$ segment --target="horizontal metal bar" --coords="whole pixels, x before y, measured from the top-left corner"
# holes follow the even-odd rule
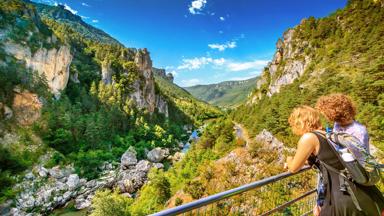
[[[157,213],[152,214],[152,216],[169,216],[176,215],[187,212],[200,207],[205,206],[210,204],[224,199],[230,197],[243,193],[262,186],[272,183],[291,176],[296,175],[305,171],[311,169],[308,165],[296,173],[286,172],[273,176],[264,179],[245,185],[229,190],[200,199],[183,205],[177,206],[173,208],[167,209]]]
[[[283,209],[300,200],[316,192],[318,190],[314,189],[312,190],[307,192],[298,197],[283,204],[267,212],[262,214],[261,216],[265,216],[270,215],[273,213]]]

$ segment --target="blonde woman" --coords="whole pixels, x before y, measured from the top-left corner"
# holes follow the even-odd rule
[[[325,193],[325,202],[320,211],[320,215],[329,216],[360,216],[358,215],[380,216],[381,212],[384,208],[384,198],[378,189],[374,186],[369,187],[358,185],[346,179],[345,182],[353,192],[352,195],[345,191],[340,183],[339,174],[328,169],[322,165],[320,171],[324,177]],[[317,157],[320,161],[329,165],[338,170],[345,169],[327,141],[320,120],[320,114],[315,109],[308,106],[302,106],[293,110],[292,114],[289,118],[289,124],[291,125],[293,133],[301,137],[298,143],[297,150],[295,156],[287,158],[287,166],[289,170],[294,173],[301,169],[304,165],[309,157]],[[357,198],[354,203],[353,198]]]

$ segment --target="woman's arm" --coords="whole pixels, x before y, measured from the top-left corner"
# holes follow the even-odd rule
[[[297,172],[298,171],[303,167],[308,158],[315,150],[318,143],[318,140],[316,136],[312,133],[307,133],[302,136],[298,143],[298,147],[296,153],[294,157],[289,157],[287,158],[287,162],[288,170],[293,173]]]

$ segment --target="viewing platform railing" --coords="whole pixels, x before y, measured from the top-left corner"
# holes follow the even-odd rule
[[[282,215],[286,216],[297,215],[311,215],[314,206],[316,202],[316,177],[315,172],[311,171],[308,166],[296,173],[286,172],[229,190],[206,197],[153,214],[153,216],[178,215],[267,215]]]

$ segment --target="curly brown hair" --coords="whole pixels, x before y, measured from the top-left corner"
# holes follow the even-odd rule
[[[335,94],[330,94],[325,96],[321,96],[318,100],[316,106],[317,109],[330,121],[337,122],[341,124],[344,124],[349,122],[354,119],[354,118],[356,114],[356,108],[353,102],[350,97],[344,94],[340,93],[333,93]]]

